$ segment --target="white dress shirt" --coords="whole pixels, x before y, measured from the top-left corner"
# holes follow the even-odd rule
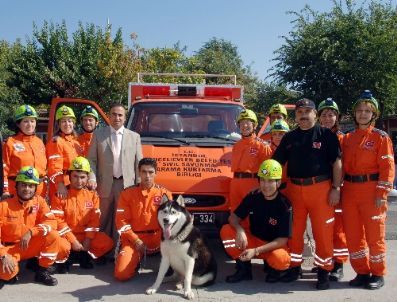
[[[110,127],[111,133],[111,138],[113,157],[114,161],[113,168],[113,176],[117,178],[121,177],[122,175],[122,164],[121,149],[124,130],[124,126],[121,127],[121,128],[116,131],[113,127]]]

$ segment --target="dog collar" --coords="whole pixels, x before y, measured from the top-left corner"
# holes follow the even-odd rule
[[[193,228],[193,218],[190,223],[187,225],[183,231],[173,238],[173,240],[181,242],[186,239],[188,235],[189,235]]]

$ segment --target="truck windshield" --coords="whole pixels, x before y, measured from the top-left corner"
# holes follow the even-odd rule
[[[140,134],[143,143],[177,144],[197,144],[208,143],[217,145],[220,144],[229,144],[233,143],[240,138],[239,131],[236,121],[237,116],[243,109],[242,105],[238,104],[226,104],[199,102],[169,102],[167,103],[163,102],[138,103],[133,106],[128,125],[130,129]]]

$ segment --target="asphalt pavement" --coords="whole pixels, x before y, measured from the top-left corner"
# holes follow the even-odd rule
[[[281,301],[314,301],[318,302],[337,301],[374,301],[378,302],[389,301],[393,302],[397,301],[397,240],[388,240],[387,263],[389,271],[385,279],[386,283],[382,289],[373,291],[364,289],[350,288],[347,282],[355,276],[349,264],[345,265],[345,278],[340,282],[331,284],[331,289],[324,291],[318,291],[314,289],[315,281],[315,275],[310,272],[310,259],[306,260],[304,268],[304,279],[288,284],[283,283],[269,284],[264,282],[263,266],[258,260],[254,261],[253,270],[254,280],[233,284],[229,284],[224,281],[226,276],[234,272],[234,263],[225,254],[219,240],[211,239],[210,244],[216,255],[218,263],[218,273],[217,282],[210,287],[195,289],[195,301]],[[184,301],[182,290],[175,290],[175,285],[171,283],[163,284],[155,295],[151,296],[146,295],[145,291],[155,280],[160,259],[160,255],[147,258],[141,272],[132,279],[126,282],[118,282],[113,277],[113,262],[103,266],[98,266],[93,270],[84,270],[76,266],[72,267],[71,272],[65,275],[55,275],[59,282],[58,286],[50,287],[32,282],[35,274],[22,268],[20,281],[14,285],[5,285],[0,291],[0,301],[26,301],[49,301],[53,302],[90,301]]]

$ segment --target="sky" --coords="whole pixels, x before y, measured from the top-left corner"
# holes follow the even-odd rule
[[[252,71],[256,73],[260,79],[265,79],[269,74],[269,70],[273,65],[274,53],[284,42],[283,36],[287,36],[292,29],[294,16],[286,13],[289,11],[299,11],[307,4],[316,11],[329,11],[333,4],[331,0],[157,0],[51,0],[0,0],[0,39],[12,42],[19,38],[23,41],[32,36],[33,22],[41,28],[44,20],[60,23],[65,20],[70,34],[76,29],[80,20],[83,24],[92,23],[104,28],[109,20],[113,29],[122,28],[125,45],[133,46],[129,36],[134,31],[138,36],[138,44],[145,48],[162,47],[171,47],[178,42],[183,46],[187,46],[187,54],[191,55],[213,37],[224,39],[236,45],[245,65],[251,66]]]

